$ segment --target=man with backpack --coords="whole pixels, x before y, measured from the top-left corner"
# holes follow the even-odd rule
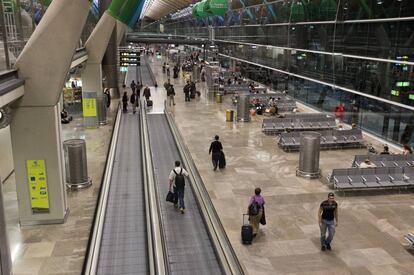
[[[130,87],[132,91],[132,93],[136,93],[135,92],[137,86],[134,80],[133,79],[130,85]]]
[[[186,101],[190,102],[190,98],[191,86],[189,81],[186,82],[188,83],[184,86],[183,91],[185,95],[185,101],[188,102]]]
[[[175,90],[172,84],[170,84],[167,89],[167,95],[168,99],[170,108],[171,106],[172,105],[176,105],[175,102],[174,98],[175,94]]]
[[[179,203],[179,207],[182,215],[183,213],[184,215],[185,207],[184,200],[185,178],[189,176],[188,172],[183,168],[182,169],[180,161],[175,161],[175,168],[170,172],[169,179],[169,190],[171,191],[174,193],[174,205],[177,209],[178,207],[178,201]],[[172,186],[173,187],[173,191],[172,190]]]

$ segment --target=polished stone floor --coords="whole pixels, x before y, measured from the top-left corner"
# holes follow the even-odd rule
[[[331,189],[321,180],[309,180],[296,177],[295,172],[300,153],[287,153],[278,148],[276,137],[264,135],[261,131],[261,117],[249,123],[234,123],[225,121],[225,111],[233,108],[230,97],[226,96],[222,104],[215,103],[208,95],[203,84],[198,84],[198,90],[202,91],[202,97],[185,103],[182,91],[183,80],[172,79],[176,93],[176,105],[173,109],[175,119],[202,177],[230,240],[247,274],[414,274],[414,253],[405,243],[403,235],[409,232],[414,232],[414,193],[383,192],[356,194],[336,194],[339,205],[339,224],[331,252],[321,252],[319,245],[319,229],[317,223],[317,212],[321,201],[325,200]],[[242,246],[240,239],[240,229],[242,222],[242,213],[246,212],[247,205],[255,187],[261,187],[266,201],[267,226],[261,227],[261,231],[252,246]],[[348,149],[340,151],[322,151],[320,161],[323,177],[327,176],[333,168],[341,168],[350,167],[354,154],[366,154],[366,149]],[[220,136],[227,159],[227,169],[214,173],[208,152],[210,143],[216,134]],[[163,83],[166,79],[160,70],[161,62],[154,60],[153,67],[159,83]],[[381,149],[381,143],[366,136],[367,141]]]
[[[228,95],[221,104],[217,104],[209,96],[202,84],[197,85],[202,97],[184,103],[183,80],[171,79],[176,89],[176,105],[173,110],[177,124],[197,166],[230,240],[246,274],[414,274],[414,252],[408,248],[403,238],[404,233],[414,232],[414,194],[409,192],[383,192],[356,194],[336,194],[339,205],[339,224],[331,252],[321,252],[319,246],[319,230],[317,224],[317,211],[320,203],[331,189],[321,180],[306,180],[295,176],[299,153],[286,153],[278,148],[276,138],[262,134],[260,117],[249,123],[234,123],[225,121],[225,111],[233,107]],[[112,112],[109,125],[93,130],[84,130],[80,119],[64,127],[64,140],[75,137],[86,138],[87,142],[89,174],[94,182],[92,187],[86,190],[68,193],[70,213],[67,223],[61,225],[37,226],[20,228],[17,224],[17,203],[13,176],[4,185],[13,260],[14,274],[80,274],[88,240],[91,223],[111,132]],[[255,187],[261,187],[266,203],[267,226],[263,226],[253,245],[245,246],[240,243],[240,227],[242,223],[242,216]],[[350,167],[354,155],[366,153],[365,148],[340,151],[322,151],[320,163],[324,177],[328,175],[332,168]],[[227,169],[213,172],[208,149],[215,134],[219,134],[227,157]],[[160,87],[152,91],[155,105],[153,111],[159,112],[162,108],[165,92],[161,86],[166,79],[161,70],[162,61],[153,59],[152,65]],[[368,141],[374,144],[381,144],[373,140]]]

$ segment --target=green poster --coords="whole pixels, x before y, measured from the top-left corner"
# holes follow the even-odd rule
[[[84,117],[95,117],[97,116],[96,99],[94,98],[84,98],[82,99],[83,113]]]
[[[33,212],[45,212],[49,210],[49,203],[47,182],[46,169],[44,160],[27,160],[27,172],[29,188],[30,199],[31,207]]]

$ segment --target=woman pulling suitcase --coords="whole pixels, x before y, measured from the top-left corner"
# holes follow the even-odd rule
[[[261,195],[261,188],[255,188],[255,194],[251,197],[247,211],[248,211],[249,219],[250,224],[244,224],[242,227],[242,233],[241,231],[242,239],[243,244],[251,244],[252,239],[256,237],[258,233],[260,224],[266,225],[264,210],[264,205],[265,203],[264,199]]]

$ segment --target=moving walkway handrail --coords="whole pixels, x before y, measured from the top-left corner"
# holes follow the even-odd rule
[[[146,66],[152,82],[153,82],[153,83],[155,87],[159,86],[157,84],[156,78],[149,64],[148,59],[144,54],[145,63],[145,67]]]
[[[99,257],[100,247],[102,239],[104,224],[109,192],[111,181],[113,167],[116,149],[117,142],[119,134],[120,123],[121,119],[121,107],[119,104],[116,119],[109,149],[104,175],[102,182],[101,189],[99,196],[99,200],[97,205],[97,209],[95,213],[95,218],[92,231],[90,237],[87,257],[85,261],[83,274],[95,274],[97,273]]]
[[[164,275],[169,274],[169,267],[167,262],[166,249],[161,220],[161,216],[160,205],[157,194],[153,163],[152,158],[146,110],[145,109],[146,101],[142,100],[140,103],[140,109],[141,113],[140,117],[141,121],[141,141],[142,151],[144,182],[146,213],[148,238],[150,275]]]
[[[184,142],[172,115],[165,106],[165,114],[172,133],[183,162],[183,166],[187,168],[188,170],[192,185],[194,194],[197,201],[208,232],[209,232],[214,247],[224,273],[229,275],[244,274],[243,269],[237,257],[227,236],[205,186],[188,149]]]

